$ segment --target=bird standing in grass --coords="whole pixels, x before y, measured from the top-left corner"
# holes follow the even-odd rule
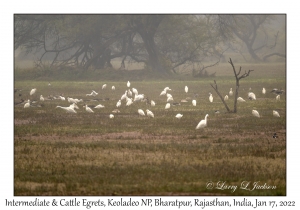
[[[196,102],[197,104],[196,100],[192,100],[192,105],[195,106],[196,106]]]
[[[114,117],[113,113],[112,115],[111,113],[109,116],[110,119],[113,119]]]
[[[225,95],[224,100],[228,100],[228,95]]]
[[[170,107],[170,103],[168,103],[165,105],[165,109],[169,109]]]
[[[86,111],[90,113],[94,113],[94,111],[89,107],[87,106],[89,105],[85,105],[82,107],[85,107]]]
[[[99,109],[102,108],[105,108],[105,106],[101,104],[98,104],[98,105],[93,108]]]
[[[116,107],[120,107],[121,105],[121,100],[119,100],[116,105]]]
[[[185,92],[188,93],[188,86],[185,86]]]
[[[41,94],[40,97],[40,101],[44,101],[44,98]]]
[[[263,86],[262,93],[262,94],[266,94],[266,90]]]
[[[152,100],[151,101],[151,106],[155,106],[156,103]]]
[[[69,107],[56,106],[56,108],[60,108],[63,109],[68,113],[78,113],[73,109],[75,108]]]
[[[256,110],[252,110],[252,115],[256,117],[260,118],[260,115],[258,111]]]
[[[24,104],[24,108],[29,108],[30,106],[30,100],[28,98],[28,101]]]
[[[209,95],[209,100],[212,104],[213,100],[213,97],[211,93],[209,93],[210,97]]]
[[[146,111],[147,115],[148,116],[154,118],[154,116],[153,112],[147,109]]]
[[[233,96],[233,92],[231,87],[230,89],[229,94],[229,96]]]
[[[129,88],[131,84],[130,83],[128,80],[127,85],[128,89]]]
[[[280,95],[277,95],[276,98],[277,101],[281,100],[280,99]]]
[[[141,116],[145,116],[145,114],[143,110],[142,109],[138,109],[138,114]]]
[[[179,113],[175,116],[177,119],[181,119],[183,115]]]
[[[273,116],[276,117],[280,117],[279,113],[277,111],[273,110]]]
[[[104,84],[102,87],[102,89],[106,89],[107,85],[108,84]]]
[[[196,125],[196,129],[198,129],[202,128],[207,127],[207,117],[210,117],[208,116],[210,115],[206,114],[205,118],[199,122],[197,126]]]
[[[242,97],[238,97],[237,100],[237,101],[241,102],[245,102],[245,101]]]

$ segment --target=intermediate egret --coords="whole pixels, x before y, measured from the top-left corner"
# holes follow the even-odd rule
[[[143,110],[142,109],[138,109],[138,114],[141,116],[145,116],[145,114]]]
[[[30,91],[30,95],[31,95],[35,94],[37,89],[35,88],[34,88]]]
[[[170,103],[168,103],[165,105],[165,109],[169,109],[170,107]]]
[[[151,100],[151,106],[155,106],[156,102],[155,104],[155,101]]]
[[[167,98],[167,102],[170,102],[174,100],[172,96],[171,96]]]
[[[175,116],[177,119],[181,119],[183,115],[179,113]]]
[[[112,115],[111,113],[109,116],[110,119],[113,119],[114,117],[113,113]]]
[[[207,127],[207,117],[210,117],[208,116],[210,115],[206,114],[205,118],[199,122],[197,126],[196,125],[196,129],[198,129],[202,128]]]
[[[225,95],[224,100],[228,100],[228,95]]]
[[[101,104],[98,105],[93,108],[99,109],[102,108],[105,108],[105,106]]]
[[[276,98],[277,101],[281,100],[280,99],[280,95],[277,95]]]
[[[136,88],[132,88],[132,92],[136,95],[138,95],[138,90]]]
[[[40,101],[44,101],[44,98],[41,94],[40,97]]]
[[[213,97],[211,93],[208,94],[210,94],[209,99],[209,100],[212,104],[213,101]]]
[[[114,90],[117,88],[115,86],[111,86],[111,89]]]
[[[25,104],[24,103],[24,108],[29,108],[30,106],[30,101],[29,98]]]
[[[121,105],[121,100],[119,100],[116,105],[116,107],[120,107]]]
[[[166,95],[166,91],[164,89],[160,94],[160,96],[165,95]]]
[[[242,97],[238,97],[237,100],[237,101],[241,102],[245,102],[245,101]]]
[[[154,118],[154,116],[153,112],[147,109],[146,110],[147,116]]]
[[[195,106],[196,106],[196,100],[192,100],[192,105]]]
[[[127,87],[130,87],[130,82],[128,80],[127,85]]]
[[[188,93],[188,86],[185,86],[185,92]]]
[[[102,87],[102,89],[105,89],[107,86],[107,84],[104,84]]]
[[[94,113],[94,111],[89,107],[87,106],[89,105],[85,105],[82,107],[85,107],[86,111],[90,113]]]
[[[256,117],[260,118],[259,112],[256,110],[252,110],[252,115]]]
[[[78,113],[73,109],[75,108],[69,107],[56,106],[56,108],[60,108],[64,110],[68,113]]]
[[[277,111],[273,110],[273,116],[276,117],[280,117],[279,113]]]
[[[262,93],[262,94],[266,94],[266,90],[263,86]]]
[[[231,87],[230,89],[229,94],[229,96],[233,96],[233,92]]]
[[[166,91],[170,91],[172,90],[168,87],[166,87],[165,86],[164,91],[168,92]]]
[[[253,92],[249,92],[248,94],[248,98],[251,100],[256,100],[256,96]]]

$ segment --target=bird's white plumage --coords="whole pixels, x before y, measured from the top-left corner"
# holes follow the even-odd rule
[[[169,109],[170,107],[170,103],[168,103],[165,105],[165,109]]]
[[[29,98],[25,104],[24,103],[24,108],[29,108],[30,106],[30,101]]]
[[[111,113],[109,116],[110,119],[113,119],[114,117],[113,113],[112,115]]]
[[[105,106],[101,104],[98,104],[98,105],[93,108],[99,109],[102,108],[105,108]]]
[[[105,89],[107,86],[107,84],[104,84],[102,87],[102,89]]]
[[[249,92],[248,94],[248,98],[251,100],[256,100],[256,96],[253,92]]]
[[[185,92],[188,93],[188,86],[185,86]]]
[[[280,95],[277,95],[276,98],[277,101],[281,100],[280,99]]]
[[[40,97],[40,101],[44,101],[44,98],[41,94]]]
[[[175,116],[177,119],[181,119],[183,115],[179,113]]]
[[[133,102],[134,101],[130,98],[129,97],[127,103],[126,101],[126,106],[130,106]]]
[[[112,86],[112,90],[115,90],[115,86]]]
[[[233,96],[233,92],[231,87],[230,89],[229,94],[229,96]]]
[[[262,94],[266,94],[266,89],[264,87],[262,90]]]
[[[116,105],[116,107],[120,107],[121,105],[121,100],[119,100]]]
[[[166,91],[164,89],[160,94],[160,96],[166,95]]]
[[[35,88],[34,88],[30,91],[30,95],[31,95],[35,94],[37,89]]]
[[[256,110],[252,110],[252,115],[256,117],[260,118],[260,115],[258,111]]]
[[[127,87],[131,87],[129,86],[131,85],[129,81],[127,83]]]
[[[145,116],[145,114],[143,110],[142,109],[138,109],[138,114],[142,116]]]
[[[73,109],[75,108],[69,107],[56,106],[56,108],[60,108],[64,110],[68,113],[78,113]]]
[[[229,96],[228,98],[228,95],[225,95],[224,100],[228,100]]]
[[[196,106],[196,102],[197,103],[195,99],[193,100],[192,101],[192,105],[195,106]]]
[[[280,117],[279,113],[277,111],[273,110],[273,116],[276,117]]]
[[[212,104],[213,101],[213,97],[211,93],[208,94],[210,94],[209,99],[209,100]]]
[[[237,100],[237,101],[241,102],[245,102],[245,101],[242,97],[238,97]]]
[[[151,106],[155,106],[156,102],[155,104],[155,101],[151,100]]]
[[[148,116],[154,118],[154,116],[153,112],[147,109],[146,111],[147,115]]]
[[[84,106],[86,110],[86,111],[90,113],[94,113],[94,112],[91,108],[86,105]]]
[[[207,117],[210,115],[206,114],[205,118],[199,122],[197,126],[196,125],[196,129],[205,128],[207,125]]]

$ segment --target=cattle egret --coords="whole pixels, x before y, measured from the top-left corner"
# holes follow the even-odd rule
[[[68,102],[71,103],[77,103],[77,100],[76,100],[72,98],[67,97]]]
[[[56,108],[60,108],[63,109],[68,113],[78,113],[73,109],[75,108],[70,107],[66,107],[56,106]]]
[[[85,107],[86,111],[90,113],[94,113],[94,112],[91,108],[86,105],[82,107]]]
[[[237,100],[237,101],[241,102],[245,102],[245,101],[242,97],[238,97]]]
[[[208,94],[210,94],[209,99],[209,100],[212,104],[213,101],[213,97],[211,93]]]
[[[99,94],[95,91],[93,90],[92,90],[91,94],[86,94],[86,96],[95,96]]]
[[[192,105],[195,106],[196,106],[196,100],[192,100]]]
[[[183,115],[179,113],[175,116],[177,119],[181,119]]]
[[[165,109],[169,109],[170,107],[170,103],[168,103],[165,105]]]
[[[164,89],[160,94],[160,96],[165,95],[166,95],[166,91]]]
[[[138,92],[136,88],[132,88],[132,92],[136,95],[138,95]]]
[[[196,127],[196,129],[198,129],[203,128],[207,126],[207,117],[209,117],[208,113],[207,115],[206,113],[205,119],[201,120]]]
[[[173,97],[171,96],[167,98],[167,102],[173,101]]]
[[[151,106],[155,106],[155,103],[152,99],[151,102]]]
[[[138,109],[138,114],[142,116],[145,116],[145,114],[143,110],[142,109]]]
[[[127,95],[127,91],[128,93],[127,89],[124,94],[121,96],[121,100],[122,100],[126,99]]]
[[[273,116],[276,117],[280,117],[279,113],[277,111],[273,110]]]
[[[115,90],[115,86],[112,86],[112,90]]]
[[[24,104],[24,108],[29,108],[30,106],[30,100],[28,99],[27,103]]]
[[[165,87],[164,90],[165,92],[170,91],[172,90],[168,87]]]
[[[116,107],[120,107],[121,105],[121,100],[119,100],[116,105]]]
[[[130,98],[129,97],[127,103],[126,101],[126,106],[130,106],[133,102],[134,101]]]
[[[61,96],[58,97],[63,101],[65,101],[65,97]]]
[[[30,91],[30,95],[36,94],[35,93],[37,89],[35,88]]]
[[[40,101],[44,101],[44,98],[41,94],[40,97]]]
[[[185,92],[188,93],[188,86],[185,86]]]
[[[93,108],[99,109],[102,108],[105,108],[105,106],[101,104],[98,105]]]
[[[224,100],[228,100],[228,95],[225,95]]]
[[[262,94],[266,94],[266,89],[264,87],[262,90]]]
[[[248,98],[251,100],[256,100],[256,96],[253,92],[249,92],[248,94]]]
[[[230,89],[229,94],[229,96],[233,96],[233,92],[231,87]]]
[[[104,84],[102,87],[102,89],[105,89],[107,86],[107,84]]]
[[[148,116],[154,118],[154,116],[153,112],[147,109],[146,111],[147,115]]]
[[[142,101],[140,100],[144,99],[144,94],[138,94],[140,95],[135,95],[134,100],[135,101]]]
[[[252,110],[252,115],[256,117],[260,118],[260,116],[257,110]]]
[[[128,80],[127,85],[127,87],[130,87],[130,82]]]
[[[280,99],[280,95],[277,95],[276,98],[277,101],[281,100]]]
[[[111,113],[109,116],[110,119],[113,119],[114,117],[113,113],[112,115]]]

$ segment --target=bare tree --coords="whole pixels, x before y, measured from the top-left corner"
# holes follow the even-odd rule
[[[233,111],[231,110],[230,109],[225,101],[223,96],[222,96],[218,90],[218,87],[216,82],[214,79],[214,84],[211,84],[211,85],[218,95],[223,103],[228,112],[233,113],[237,113],[237,101],[239,89],[240,83],[239,83],[241,79],[245,78],[249,76],[251,71],[255,71],[253,70],[249,70],[244,72],[246,73],[241,74],[242,67],[241,66],[238,72],[237,72],[233,63],[231,59],[231,57],[229,61],[228,61],[231,65],[232,66],[236,81],[236,85],[234,101],[234,106]]]

